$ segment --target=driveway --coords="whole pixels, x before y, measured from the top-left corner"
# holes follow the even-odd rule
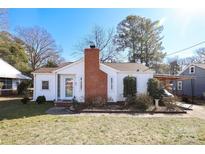
[[[205,106],[199,105],[193,105],[192,109],[194,110],[187,111],[187,116],[193,117],[197,117],[205,120]]]

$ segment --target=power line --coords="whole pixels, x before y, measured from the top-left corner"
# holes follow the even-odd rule
[[[192,48],[197,46],[201,44],[204,44],[205,42],[205,41],[202,41],[198,43],[186,48],[173,52],[169,54],[166,55],[168,56],[173,55],[184,51]]]

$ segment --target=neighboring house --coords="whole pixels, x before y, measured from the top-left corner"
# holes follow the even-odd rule
[[[0,58],[0,82],[2,85],[2,87],[0,87],[0,95],[9,95],[15,93],[16,93],[17,89],[17,87],[20,83],[23,80],[28,79],[32,79],[24,75],[19,71],[15,68]]]
[[[110,102],[115,102],[124,100],[123,93],[123,79],[127,76],[132,76],[136,77],[137,87],[137,93],[146,93],[147,89],[147,83],[148,79],[153,78],[154,72],[150,70],[142,64],[132,63],[99,63],[99,49],[93,48],[89,48],[84,51],[84,58],[72,63],[66,63],[55,68],[41,68],[33,72],[34,78],[34,94],[33,96],[34,100],[39,96],[44,95],[47,100],[55,100],[59,102],[62,100],[71,100],[74,96],[79,102],[83,102],[91,100],[97,97],[101,97],[105,98]]]
[[[192,79],[180,81],[177,81],[175,90],[178,92],[176,93],[180,95],[193,96],[202,97],[204,95],[205,91],[205,64],[192,64],[188,66],[178,75],[188,76],[192,78]]]

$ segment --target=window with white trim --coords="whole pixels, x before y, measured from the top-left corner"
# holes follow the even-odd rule
[[[177,81],[177,90],[182,90],[182,81]]]
[[[195,72],[195,66],[190,66],[189,71],[190,74],[194,74]]]
[[[1,89],[12,89],[12,79],[8,78],[0,78],[0,82],[2,85]]]
[[[48,90],[49,88],[49,81],[42,81],[42,90]]]
[[[113,78],[111,76],[110,81],[110,89],[113,90]]]
[[[82,76],[80,79],[80,89],[82,92]]]

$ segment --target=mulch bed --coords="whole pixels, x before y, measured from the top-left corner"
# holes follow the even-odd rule
[[[179,108],[171,109],[168,110],[165,106],[161,106],[158,108],[154,108],[153,106],[153,108],[146,111],[141,110],[133,108],[122,108],[121,106],[117,105],[107,105],[109,106],[99,107],[95,107],[82,109],[82,110],[78,112],[83,113],[148,113],[152,114],[157,113],[165,113],[169,114],[174,113],[172,114],[188,113],[184,110]]]
[[[160,106],[157,108],[154,107],[154,106],[145,111],[138,109],[134,108],[131,106],[124,106],[123,103],[115,104],[112,103],[101,106],[83,106],[86,104],[82,104],[82,107],[82,108],[77,111],[70,107],[55,107],[47,111],[48,114],[67,114],[84,113],[121,113],[130,114],[141,113],[156,114],[160,114],[158,113],[165,114],[182,114],[187,113],[185,110],[179,107],[177,107],[170,109],[164,106]]]
[[[113,110],[97,109],[84,109],[78,112],[83,113],[148,113],[152,114],[159,113],[172,114],[170,113],[177,114],[187,113],[186,111],[182,110],[156,110],[150,111],[134,110]]]

